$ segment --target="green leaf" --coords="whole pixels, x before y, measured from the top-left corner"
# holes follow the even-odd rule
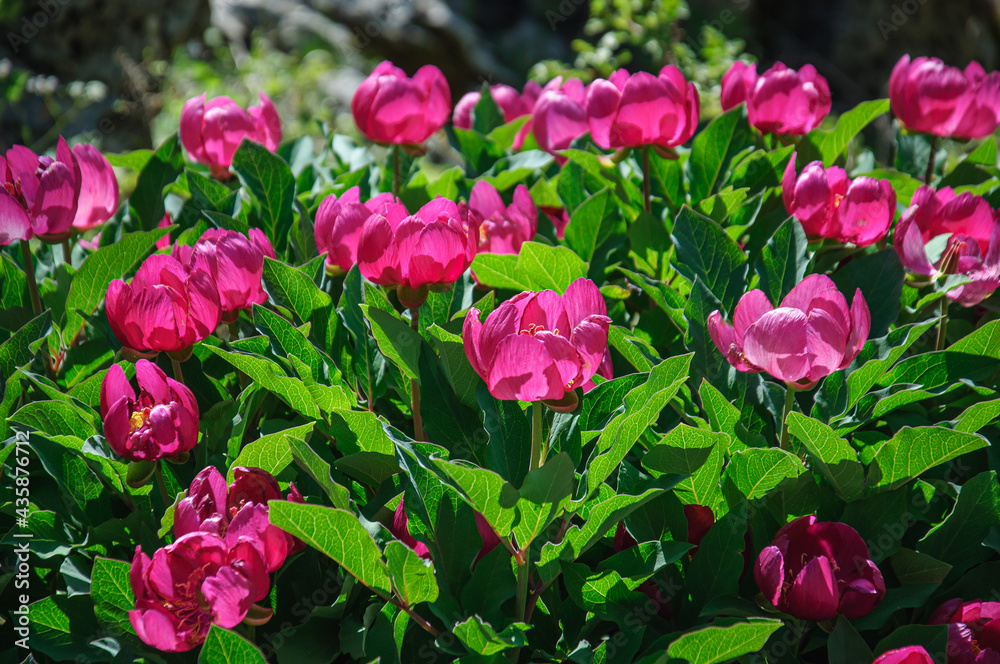
[[[95,559],[91,575],[91,594],[94,604],[95,615],[102,622],[114,625],[125,632],[134,633],[127,614],[135,608],[135,599],[129,582],[130,563],[101,557]]]
[[[865,641],[846,618],[840,617],[829,637],[827,646],[828,650],[829,664],[856,664],[860,662],[868,662],[874,659],[874,655]]]
[[[96,648],[90,642],[93,635],[100,631],[92,609],[92,600],[84,595],[69,596],[53,595],[31,603],[28,607],[31,632],[29,638],[31,651],[45,654],[57,661],[71,661],[85,663],[107,661],[107,652]],[[33,549],[37,541],[32,544]]]
[[[298,317],[300,322],[308,322],[315,311],[329,307],[332,302],[329,296],[317,287],[312,278],[301,270],[265,256],[263,272],[263,279],[269,293],[276,303],[291,310]]]
[[[734,157],[748,147],[753,146],[753,135],[743,116],[742,108],[738,107],[718,116],[702,131],[694,139],[690,157],[687,162],[689,174],[689,185],[692,203],[701,201],[715,192],[724,180],[724,176]]]
[[[138,220],[140,228],[147,231],[154,229],[162,219],[165,213],[163,189],[168,185],[174,182],[183,171],[183,157],[178,137],[175,133],[162,143],[143,166],[137,178],[135,187],[129,199],[129,204],[134,216]]]
[[[516,489],[496,473],[462,462],[436,459],[429,462],[421,460],[421,464],[441,472],[445,481],[458,490],[459,494],[487,521],[501,538],[509,535],[516,517],[515,507],[519,500],[519,495]]]
[[[855,293],[856,289],[860,289],[869,307],[871,316],[870,336],[882,336],[888,331],[891,324],[895,323],[900,311],[900,295],[902,291],[905,273],[897,251],[891,247],[873,254],[865,255],[850,261],[831,275],[834,282],[850,303]]]
[[[860,496],[864,488],[864,470],[857,458],[857,454],[847,441],[839,436],[826,424],[793,411],[788,416],[789,433],[805,446],[813,463],[812,467],[820,472],[831,484],[844,500],[850,501]]]
[[[878,492],[887,491],[903,485],[928,470],[966,453],[988,446],[987,440],[980,436],[933,426],[915,428],[904,427],[878,449],[869,467],[869,486],[872,491]]]
[[[624,411],[609,421],[601,433],[588,466],[587,477],[587,495],[593,495],[624,458],[638,439],[657,419],[661,411],[674,397],[687,378],[692,355],[689,354],[664,360],[652,368],[645,383],[631,390],[624,398]]]
[[[394,590],[406,606],[410,607],[423,602],[434,602],[438,597],[439,591],[434,575],[433,565],[419,556],[412,550],[402,543],[394,540],[386,543],[385,554]]]
[[[600,619],[614,621],[624,625],[626,617],[631,615],[633,619],[642,606],[649,602],[649,598],[643,594],[633,591],[638,582],[626,582],[614,569],[593,573],[586,564],[562,562],[563,574],[568,596],[581,608],[596,615]]]
[[[47,435],[63,435],[74,436],[81,439],[85,439],[96,433],[93,425],[79,407],[69,402],[48,400],[29,402],[8,418],[10,422],[22,424]]]
[[[283,253],[287,244],[293,220],[293,204],[295,192],[295,182],[294,177],[287,163],[261,145],[248,139],[244,139],[234,154],[232,161],[232,168],[259,204],[263,230],[279,255]]]
[[[423,338],[397,315],[369,305],[359,305],[371,325],[372,333],[382,354],[399,368],[411,380],[420,380],[419,361]]]
[[[793,454],[779,448],[749,448],[734,453],[726,472],[740,492],[749,500],[763,496],[776,487],[785,479],[795,477],[806,471],[800,459]]]
[[[799,221],[793,217],[789,217],[775,232],[763,250],[755,263],[755,268],[760,278],[760,287],[775,306],[804,278],[808,262],[807,255],[808,241]]]
[[[740,410],[735,406],[716,388],[704,378],[699,388],[699,395],[713,429],[720,432],[728,434],[732,437],[736,438],[737,425],[740,419]]]
[[[220,357],[238,370],[243,372],[254,381],[306,417],[319,420],[321,414],[314,397],[300,379],[288,377],[274,361],[248,353],[227,351],[211,345],[203,345],[204,348]]]
[[[531,426],[527,418],[516,401],[498,400],[493,397],[484,383],[481,380],[475,392],[484,415],[484,426],[489,436],[486,452],[489,467],[516,487],[522,485],[530,467],[531,435]]]
[[[847,376],[848,396],[844,410],[851,407],[884,375],[921,335],[937,323],[934,319],[897,328],[884,338],[868,340],[856,361],[860,367]]]
[[[199,664],[266,664],[266,660],[260,650],[253,644],[237,633],[212,624],[198,659]]]
[[[943,582],[953,566],[928,555],[905,548],[900,548],[890,559],[894,571],[901,584],[905,585],[912,584],[939,584]]]
[[[521,499],[517,503],[517,518],[513,525],[513,532],[521,549],[525,549],[562,511],[565,504],[572,494],[575,475],[573,462],[565,451],[547,459],[541,467],[528,473],[520,492]]]
[[[710,626],[688,632],[670,644],[666,652],[669,657],[685,660],[691,664],[716,664],[761,650],[770,636],[784,624],[780,619],[751,618],[744,622],[739,622],[724,626]]]
[[[272,524],[301,539],[308,545],[327,555],[366,586],[384,598],[390,595],[392,582],[389,571],[373,538],[365,529],[355,514],[341,509],[276,500],[269,502],[269,517]]]
[[[489,84],[484,82],[481,91],[480,99],[474,108],[472,114],[472,129],[480,134],[487,135],[494,129],[504,124],[504,117],[502,112],[493,99]]]
[[[732,311],[738,297],[744,293],[747,268],[747,259],[742,249],[716,222],[684,206],[675,220],[672,235],[679,262],[676,268],[691,279],[697,277],[723,304],[728,311]]]
[[[292,453],[290,447],[290,440],[306,441],[311,434],[315,423],[311,422],[303,425],[286,429],[275,433],[265,435],[246,445],[232,463],[227,476],[227,483],[232,483],[234,479],[234,468],[240,466],[245,467],[260,468],[276,476],[292,462]]]
[[[974,403],[967,408],[953,421],[955,430],[970,433],[975,433],[985,426],[994,422],[1000,415],[1000,399],[995,399],[988,401],[982,401]]]
[[[699,608],[704,607],[712,598],[737,594],[739,578],[744,568],[743,550],[746,546],[745,535],[747,528],[747,503],[741,500],[711,527],[691,560],[690,566],[686,575],[688,588],[694,605]]]
[[[471,652],[486,656],[490,656],[507,649],[515,647],[523,647],[526,643],[524,633],[531,629],[529,625],[520,622],[511,624],[499,633],[490,625],[477,616],[473,616],[458,624],[452,628],[452,632]]]
[[[330,474],[330,465],[304,441],[294,437],[286,436],[285,439],[295,461],[327,494],[334,506],[345,510],[349,508],[350,502],[350,493],[346,488],[333,481]]]
[[[952,352],[980,356],[995,359],[1000,359],[1000,321],[993,320],[951,345],[948,350]]]
[[[686,475],[691,476],[679,482],[675,490],[685,503],[709,506],[713,505],[719,492],[719,477],[724,459],[729,450],[729,435],[694,428],[681,423],[660,440],[658,444],[650,449],[642,459],[642,465],[649,470],[667,474]]]
[[[918,550],[952,566],[959,574],[975,564],[990,558],[990,551],[987,547],[975,545],[982,542],[994,526],[1000,526],[1000,485],[994,471],[980,473],[965,483],[962,487],[952,512],[939,524],[930,530],[918,544]]]
[[[815,130],[807,137],[819,149],[824,165],[828,167],[832,165],[847,146],[851,139],[856,135],[877,117],[889,111],[889,99],[876,99],[862,102],[852,109],[843,113],[838,119],[836,125],[832,130],[826,131]]]
[[[598,244],[602,223],[611,206],[611,190],[603,189],[587,199],[577,208],[572,212],[570,224],[566,228],[565,239],[570,248],[586,261],[590,261]]]
[[[525,242],[518,256],[481,253],[476,256],[472,266],[478,280],[483,286],[521,291],[550,289],[562,294],[572,282],[587,275],[588,264],[567,247],[554,247],[535,242]]]
[[[129,232],[113,244],[102,248],[86,257],[74,276],[66,301],[66,321],[64,329],[72,338],[76,336],[87,320],[97,309],[104,300],[108,287],[114,279],[122,279],[133,273],[154,248],[157,241],[167,233],[169,229],[158,229],[146,232]]]

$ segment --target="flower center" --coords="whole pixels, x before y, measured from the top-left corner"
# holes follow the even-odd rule
[[[150,408],[143,408],[142,410],[136,411],[131,414],[129,422],[130,428],[130,433],[134,433],[145,426],[148,422],[150,412]]]
[[[519,334],[527,334],[535,337],[537,333],[547,331],[544,325],[532,323],[527,326],[527,328],[519,331]],[[558,335],[559,333],[558,327],[552,331],[552,333]]]

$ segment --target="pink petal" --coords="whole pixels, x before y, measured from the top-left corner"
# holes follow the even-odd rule
[[[58,235],[70,230],[77,210],[76,185],[71,168],[62,162],[54,162],[41,174],[33,208],[33,232],[37,235]]]
[[[825,556],[811,559],[800,572],[786,592],[785,600],[787,611],[802,619],[820,621],[833,619],[837,614],[839,599],[839,593],[833,567]]]
[[[807,375],[808,367],[807,315],[800,310],[786,307],[781,307],[765,314],[747,329],[744,336],[743,348],[748,362],[781,380],[792,383],[799,381]]]
[[[134,390],[126,377],[124,370],[117,364],[113,364],[106,373],[101,385],[100,394],[100,408],[102,419],[106,416],[111,405],[121,399],[136,400],[136,395]]]
[[[191,98],[185,103],[181,113],[179,134],[181,142],[193,159],[203,163],[208,160],[204,150],[204,140],[202,136],[206,94],[204,93],[198,97]]]
[[[598,78],[588,88],[586,108],[589,128],[594,142],[603,149],[608,149],[612,147],[611,132],[621,97],[621,92],[613,83]]]
[[[745,333],[748,327],[774,308],[762,290],[754,289],[742,296],[734,309],[733,316],[734,338],[737,345],[742,346]]]
[[[24,208],[9,194],[5,188],[0,187],[0,245],[5,246],[19,240],[26,240],[32,238],[32,229],[30,220]]]
[[[567,340],[564,346],[556,343],[548,344],[537,337],[525,334],[515,334],[503,338],[497,346],[491,365],[487,367],[487,384],[492,395],[497,399],[531,401],[560,399],[565,395],[566,389],[562,373],[579,373],[570,369],[575,352]],[[553,351],[560,353],[558,360],[551,355]]]
[[[79,144],[73,148],[73,153],[79,165],[81,173],[81,185],[77,210],[72,226],[79,230],[88,230],[106,222],[116,213],[119,203],[119,188],[114,172],[108,161],[94,146],[87,144]]]

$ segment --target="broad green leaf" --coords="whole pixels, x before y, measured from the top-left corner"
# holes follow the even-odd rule
[[[889,99],[877,99],[862,102],[852,109],[841,114],[835,127],[828,131],[815,130],[809,135],[809,139],[819,149],[824,165],[828,167],[832,165],[847,146],[851,139],[856,135],[877,117],[889,111]]]
[[[481,514],[500,537],[508,536],[514,523],[516,515],[515,507],[519,500],[519,495],[516,489],[499,475],[491,471],[479,468],[461,461],[447,461],[435,459],[431,463],[474,509]]]
[[[139,149],[128,152],[120,153],[103,153],[111,166],[131,170],[139,173],[153,156],[153,150],[149,149]]]
[[[438,354],[446,376],[457,397],[463,403],[472,407],[476,406],[477,388],[482,382],[478,375],[472,367],[467,358],[461,336],[447,331],[435,324],[427,328],[427,332]]]
[[[266,660],[260,650],[253,644],[242,636],[230,630],[224,629],[213,623],[198,658],[199,664],[266,664]]]
[[[490,468],[516,487],[521,486],[530,468],[531,438],[531,426],[527,418],[516,401],[500,400],[494,398],[481,380],[476,390],[476,396],[483,411],[484,427],[489,435],[486,453]]]
[[[808,241],[799,221],[793,217],[789,217],[775,232],[763,250],[755,263],[755,268],[760,278],[760,287],[776,307],[803,278],[807,267],[807,251]]]
[[[764,496],[786,479],[796,477],[805,471],[802,461],[793,454],[779,448],[748,448],[734,453],[726,472],[740,492],[749,500]]]
[[[753,191],[759,191],[769,187],[775,187],[781,184],[785,167],[795,147],[790,145],[767,152],[758,150],[753,152],[733,168],[728,182],[734,189],[747,188]]]
[[[747,529],[747,502],[740,501],[712,526],[701,542],[697,551],[693,556],[686,575],[688,589],[695,607],[701,608],[714,598],[722,596],[736,595],[738,591],[738,583],[744,567],[743,551],[746,547],[745,536]]]
[[[611,190],[604,189],[585,200],[572,214],[570,223],[566,229],[565,239],[570,248],[586,261],[590,261],[598,244],[602,224],[611,207]]]
[[[276,363],[268,359],[248,353],[226,351],[211,345],[202,346],[222,358],[236,369],[243,372],[254,381],[306,417],[319,419],[321,414],[314,397],[300,379],[287,376]]]
[[[269,294],[278,304],[291,310],[301,322],[308,322],[315,311],[331,306],[331,298],[316,286],[312,278],[301,270],[265,256],[264,262],[263,279]]]
[[[95,615],[102,622],[114,625],[125,632],[133,632],[127,613],[135,608],[135,601],[129,579],[131,565],[127,562],[98,557],[94,561],[91,577],[91,594],[94,604]]]
[[[928,470],[966,453],[988,446],[987,440],[980,436],[934,426],[916,427],[904,427],[891,439],[880,446],[870,465],[868,476],[870,490],[876,492],[888,491],[903,485]]]
[[[740,410],[729,401],[720,391],[707,381],[703,379],[699,391],[703,406],[714,430],[728,434],[732,437],[736,437],[736,428],[740,418]]]
[[[173,134],[161,144],[142,167],[129,200],[129,205],[142,230],[150,231],[156,227],[165,214],[164,199],[164,187],[176,181],[183,171],[183,156],[177,134]]]
[[[614,621],[624,625],[627,616],[635,617],[638,610],[650,601],[648,597],[634,590],[640,581],[626,581],[614,570],[592,572],[586,564],[563,562],[562,566],[564,582],[569,596],[580,608],[593,613],[602,620]]]
[[[991,556],[988,547],[976,545],[985,539],[993,527],[1000,526],[1000,487],[994,470],[978,474],[963,485],[952,512],[939,524],[930,530],[918,544],[919,551],[950,565],[958,572],[963,572],[974,564],[985,561]]]
[[[685,503],[709,506],[714,504],[719,493],[719,478],[725,456],[728,452],[730,437],[726,434],[707,431],[680,424],[667,434],[643,456],[642,464],[646,469],[661,473],[691,476],[680,481],[675,490]]]
[[[293,220],[293,204],[295,193],[295,182],[294,177],[287,163],[280,157],[267,150],[264,146],[245,138],[233,155],[232,168],[258,203],[260,208],[260,217],[265,233],[279,255],[283,252],[287,244]]]
[[[995,399],[988,401],[981,401],[973,404],[968,407],[953,421],[955,430],[970,433],[975,433],[985,426],[997,420],[1000,415],[1000,399]]]
[[[900,296],[903,286],[905,273],[898,254],[894,248],[888,248],[881,251],[859,257],[845,264],[830,276],[850,304],[859,288],[869,307],[871,318],[870,336],[883,336],[897,319],[900,308]]]
[[[306,441],[311,434],[315,423],[310,422],[306,424],[263,436],[245,446],[231,465],[227,477],[227,483],[232,483],[234,479],[234,468],[238,466],[262,469],[276,476],[292,462],[292,452],[290,448],[290,440]]]
[[[341,509],[276,500],[269,502],[269,519],[272,524],[297,537],[331,558],[366,586],[383,597],[388,597],[391,592],[391,577],[377,545],[355,514]]]
[[[611,474],[639,438],[657,419],[661,411],[674,397],[687,377],[692,355],[690,354],[664,360],[652,368],[645,383],[629,392],[624,399],[625,410],[610,421],[600,434],[587,471],[587,495],[592,495]]]
[[[731,311],[738,297],[744,292],[747,267],[747,259],[742,249],[716,222],[684,206],[675,219],[672,236],[678,260],[677,269],[693,280],[695,276],[721,301],[727,310]]]
[[[826,424],[796,412],[790,412],[788,418],[789,433],[806,447],[812,462],[812,467],[820,472],[831,484],[844,500],[850,501],[860,496],[864,488],[864,470],[857,458],[857,454],[847,441],[839,436]]]
[[[690,157],[687,163],[689,174],[689,187],[692,201],[697,202],[706,198],[716,191],[721,183],[725,180],[724,176],[735,156],[753,144],[753,135],[743,116],[742,108],[738,107],[718,116],[702,131],[694,139]]]
[[[51,595],[28,605],[29,618],[31,631],[28,642],[32,651],[36,653],[44,653],[56,661],[71,661],[85,663],[107,661],[107,652],[96,648],[90,643],[92,636],[100,631],[92,609],[94,601],[82,594],[71,597],[59,595]],[[33,540],[32,548],[37,542]]]
[[[855,664],[859,662],[867,662],[874,659],[874,655],[865,641],[846,618],[840,617],[831,633],[827,643],[829,664]]]
[[[79,408],[68,402],[47,400],[29,402],[8,418],[10,422],[21,424],[48,435],[67,435],[85,439],[96,433],[93,424],[89,422]]]
[[[513,531],[519,546],[524,550],[561,513],[574,488],[574,465],[567,453],[562,452],[545,461],[541,467],[528,473],[519,493],[521,498],[517,503],[517,518],[513,525]]]
[[[69,340],[77,336],[88,318],[93,314],[104,300],[108,287],[114,279],[123,279],[134,272],[155,246],[156,242],[167,233],[168,229],[157,229],[148,232],[140,231],[127,233],[115,243],[99,249],[86,257],[74,276],[66,301],[66,320],[64,328]]]
[[[974,355],[996,359],[1000,359],[1000,321],[995,320],[987,323],[970,334],[952,344],[948,350],[955,353]]]
[[[530,628],[528,624],[517,622],[509,625],[498,634],[492,626],[484,622],[477,616],[473,616],[458,624],[452,628],[452,632],[471,652],[486,656],[490,656],[510,648],[521,647],[527,643],[524,635]]]
[[[484,82],[481,88],[481,93],[480,98],[473,110],[472,115],[472,126],[473,130],[481,134],[485,135],[489,134],[492,130],[504,124],[504,117],[502,112],[494,100],[488,83]]]
[[[412,550],[399,541],[391,541],[386,544],[385,551],[385,556],[395,592],[405,605],[410,607],[423,602],[434,602],[438,597],[438,587],[436,582],[432,563],[423,559]]]
[[[929,555],[924,554],[905,548],[900,548],[890,559],[894,571],[901,584],[906,585],[911,584],[942,583],[952,568],[950,564],[943,562]]]
[[[550,289],[562,294],[573,281],[587,275],[588,265],[571,250],[565,247],[554,247],[535,242],[526,242],[518,255],[505,255],[482,253],[477,255],[472,266],[478,280],[484,286],[522,291]]]
[[[937,323],[932,319],[895,329],[883,338],[870,340],[865,345],[856,361],[859,368],[849,374],[847,378],[848,394],[846,409],[854,405],[896,362],[921,335]]]
[[[396,315],[373,306],[361,305],[362,310],[371,327],[372,333],[382,354],[393,363],[411,380],[420,380],[419,360],[423,340],[419,333],[413,329]]]
[[[770,636],[784,624],[781,620],[764,618],[750,618],[745,622],[738,622],[724,626],[710,626],[688,632],[671,643],[667,650],[667,655],[672,658],[682,659],[692,664],[716,664],[761,650]]]
[[[330,465],[303,440],[295,437],[287,436],[285,438],[294,460],[327,494],[334,506],[346,510],[350,505],[350,493],[346,488],[333,481],[330,475]]]

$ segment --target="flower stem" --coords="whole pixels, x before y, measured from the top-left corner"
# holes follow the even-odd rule
[[[71,256],[71,251],[72,251],[69,238],[67,238],[62,241],[62,245],[63,259],[67,265],[71,265],[72,261]]]
[[[646,145],[642,150],[643,189],[644,207],[644,212],[651,213],[650,190],[650,159],[649,157],[650,147]]]
[[[529,578],[528,556],[531,554],[526,550],[516,552],[515,561],[517,565],[517,578],[515,608],[515,619],[519,622],[523,622],[525,618],[527,602]],[[508,656],[511,662],[517,662],[519,658],[520,647],[510,650]],[[537,401],[533,407],[540,409],[540,405]]]
[[[421,412],[421,397],[420,386],[417,380],[411,378],[411,408],[414,424],[414,431],[415,439],[419,441],[425,440]],[[419,334],[419,306],[410,309],[411,316],[410,323],[411,328]]]
[[[795,391],[790,387],[786,386],[786,391],[782,419],[780,443],[780,448],[784,450],[788,450],[790,440],[788,426],[788,417],[794,407],[794,403]]]
[[[162,460],[156,461],[155,474],[157,483],[165,508],[169,508],[172,502],[167,491],[162,471]]]
[[[400,149],[398,145],[394,145],[391,149],[392,150],[393,170],[393,196],[399,198],[400,182],[400,158],[399,153]]]
[[[931,138],[930,152],[924,180],[926,185],[930,186],[935,164],[936,152],[939,139],[936,135]]]
[[[42,314],[42,307],[33,264],[31,251],[28,240],[21,240],[21,247],[24,264],[24,270],[35,316]]]
[[[542,434],[542,413],[543,409],[540,401],[537,401],[532,404],[532,434],[531,449],[530,470],[535,470],[541,466],[544,462],[545,452],[543,447]]]
[[[948,318],[949,299],[944,295],[941,299],[940,311],[941,317],[938,328],[938,331],[935,348],[939,351],[944,350],[946,343],[946,338]]]
[[[181,366],[181,364],[177,359],[171,358],[172,365],[173,371],[174,379],[183,384],[185,383]]]

